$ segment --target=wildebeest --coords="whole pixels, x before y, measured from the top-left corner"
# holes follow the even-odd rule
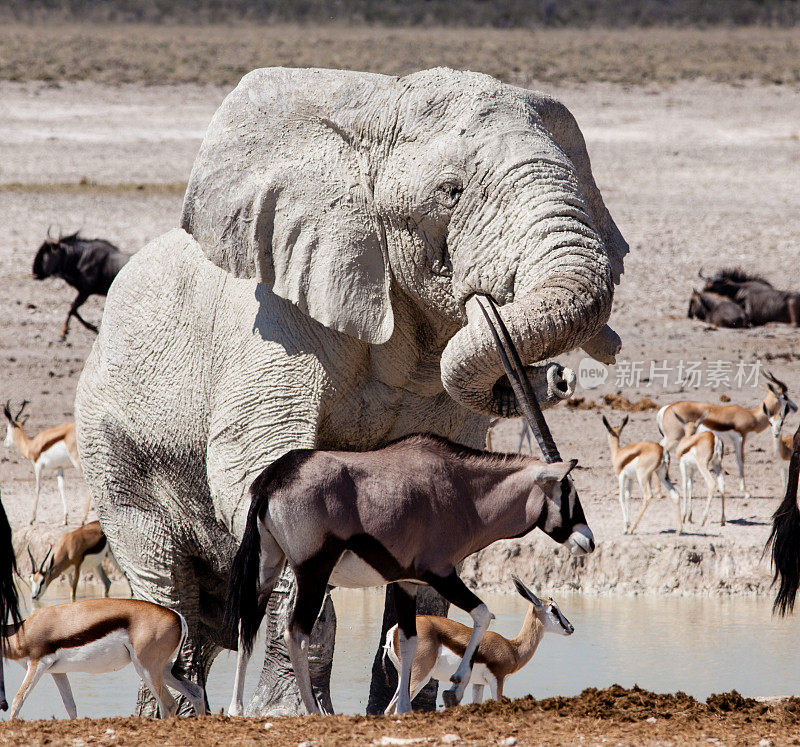
[[[700,291],[693,289],[687,314],[688,318],[694,318],[715,326],[733,328],[740,328],[749,326],[749,320],[743,308],[737,303],[726,296],[717,293]]]
[[[749,274],[738,268],[721,269],[714,277],[707,278],[700,273],[700,277],[706,281],[703,291],[716,293],[728,297],[740,306],[753,326],[763,325],[769,322],[781,322],[800,326],[800,292],[777,290],[766,280],[758,276]]]
[[[124,253],[111,243],[103,239],[84,239],[76,231],[73,235],[62,236],[55,240],[48,237],[38,249],[33,264],[33,276],[39,280],[54,276],[61,278],[78,290],[78,294],[71,305],[61,333],[61,341],[66,340],[70,319],[73,315],[88,329],[97,333],[97,327],[83,319],[77,310],[91,295],[96,294],[105,296],[116,275],[131,256]]]

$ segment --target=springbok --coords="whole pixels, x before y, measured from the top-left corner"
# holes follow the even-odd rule
[[[697,431],[707,417],[705,413],[696,420],[684,422],[684,436],[678,444],[677,453],[682,480],[684,500],[684,521],[692,522],[692,473],[695,468],[699,471],[705,482],[708,496],[701,524],[704,525],[708,517],[715,489],[719,492],[721,501],[721,526],[725,526],[724,495],[725,488],[722,467],[722,460],[724,453],[723,441],[712,431]],[[676,419],[682,420],[679,415],[675,414]]]
[[[771,429],[773,438],[773,451],[776,459],[780,460],[781,482],[782,490],[785,490],[787,482],[787,472],[786,467],[783,462],[789,462],[792,451],[792,436],[788,434],[782,436],[781,433],[785,418],[789,410],[788,406],[784,406],[778,413],[770,418]]]
[[[616,429],[611,426],[606,417],[602,415],[602,422],[608,432],[608,441],[611,453],[613,468],[618,478],[619,486],[619,498],[623,517],[624,533],[634,533],[652,498],[651,483],[656,476],[655,486],[657,492],[661,498],[661,485],[665,488],[670,497],[676,504],[678,515],[676,534],[682,534],[682,516],[679,494],[668,476],[668,452],[660,445],[651,441],[641,441],[620,447],[620,436],[629,419],[627,414],[620,426]],[[643,505],[633,526],[630,525],[630,503],[631,497],[630,486],[635,476],[643,493]]]
[[[71,601],[75,601],[78,582],[81,573],[96,571],[105,589],[104,597],[108,597],[111,585],[111,581],[103,569],[102,560],[107,557],[116,565],[116,561],[110,551],[108,543],[99,521],[94,521],[75,530],[65,533],[59,541],[52,555],[48,552],[39,566],[28,547],[28,553],[32,568],[30,579],[32,600],[37,600],[43,595],[50,584],[68,570],[71,576]]]
[[[6,644],[2,655],[27,667],[26,675],[12,703],[10,719],[17,716],[26,698],[44,674],[50,674],[55,682],[69,717],[73,719],[78,717],[67,672],[86,672],[97,674],[116,671],[131,663],[158,703],[161,718],[174,716],[178,706],[164,684],[177,691],[189,701],[198,715],[205,715],[205,696],[202,688],[185,678],[176,664],[176,657],[187,634],[187,624],[182,615],[165,607],[143,600],[121,599],[91,599],[39,609],[22,622],[5,627]]]
[[[774,575],[773,584],[779,582],[779,588],[774,601],[773,611],[783,615],[793,610],[800,582],[800,554],[797,549],[800,545],[800,507],[798,507],[798,483],[800,479],[800,426],[794,434],[784,498],[773,516],[773,526],[765,547],[765,553],[770,552]]]
[[[64,526],[68,524],[68,512],[64,487],[63,468],[73,466],[80,475],[80,463],[77,448],[74,422],[65,423],[40,432],[33,439],[29,439],[24,432],[23,428],[28,416],[22,417],[23,410],[29,401],[25,400],[16,415],[12,416],[9,401],[4,405],[4,414],[8,422],[5,446],[10,448],[15,445],[22,456],[33,463],[36,486],[36,493],[30,525],[35,523],[40,495],[40,477],[43,469],[55,469],[64,512],[63,517]]]
[[[472,658],[492,618],[487,606],[460,580],[455,567],[466,557],[500,539],[523,536],[537,527],[578,556],[594,551],[594,541],[570,475],[577,461],[562,462],[517,353],[492,301],[488,302],[509,347],[507,352],[485,306],[479,304],[488,321],[508,378],[547,459],[546,464],[530,456],[500,454],[470,449],[434,435],[411,435],[369,452],[342,452],[307,449],[292,450],[268,466],[250,486],[251,502],[243,538],[232,565],[225,607],[225,634],[232,641],[238,632],[238,661],[229,715],[241,715],[244,679],[254,640],[285,559],[295,575],[297,594],[284,637],[303,703],[309,713],[321,713],[311,686],[308,661],[309,638],[329,585],[360,588],[397,583],[396,604],[401,665],[396,712],[410,712],[410,673],[417,646],[415,595],[418,584],[430,585],[448,601],[469,613],[474,623],[463,656],[443,697],[448,708],[460,702],[470,677]]]
[[[474,664],[469,682],[473,689],[473,703],[481,703],[484,687],[488,686],[493,700],[502,698],[505,679],[525,666],[535,653],[545,633],[569,636],[574,632],[574,628],[552,599],[541,600],[523,584],[519,578],[512,576],[517,592],[530,603],[519,634],[514,638],[508,639],[493,631],[487,631],[475,653]],[[445,617],[420,615],[416,617],[418,644],[411,671],[410,697],[412,701],[432,678],[445,682],[454,674],[467,646],[471,632],[469,627]],[[398,624],[387,631],[384,647],[384,657],[388,657],[399,673],[401,666]],[[386,710],[386,714],[393,714],[400,694],[398,689]]]
[[[797,411],[797,407],[788,396],[787,385],[766,371],[765,376],[769,379],[767,386],[768,391],[762,403],[752,409],[733,404],[727,405],[718,405],[695,401],[681,401],[662,407],[657,414],[657,425],[663,437],[660,444],[669,451],[684,435],[683,423],[698,419],[706,414],[703,429],[713,431],[733,450],[737,463],[740,489],[746,498],[751,497],[745,486],[744,465],[744,446],[747,435],[751,433],[760,433],[768,427],[770,420],[785,404],[793,411]]]

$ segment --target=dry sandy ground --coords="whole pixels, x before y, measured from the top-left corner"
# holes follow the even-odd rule
[[[636,688],[629,690],[614,686],[603,690],[587,689],[580,696],[537,701],[530,697],[512,701],[494,702],[435,713],[417,713],[399,718],[346,716],[260,719],[231,719],[221,716],[173,720],[169,722],[132,718],[123,718],[68,721],[19,721],[0,724],[0,739],[5,743],[35,745],[56,743],[116,745],[136,745],[146,743],[184,745],[200,742],[206,745],[340,745],[484,745],[606,745],[779,745],[800,744],[800,701],[796,698],[764,703],[732,693],[711,696],[705,705],[683,694],[658,695]]]
[[[578,395],[592,398],[619,391],[634,400],[648,395],[661,404],[688,397],[717,401],[722,390],[682,391],[676,381],[678,361],[697,361],[707,375],[711,361],[761,361],[789,384],[800,401],[798,331],[782,325],[744,331],[714,330],[685,318],[688,293],[699,269],[735,263],[764,274],[778,285],[800,287],[798,260],[800,244],[800,96],[785,87],[750,84],[734,87],[704,81],[660,87],[630,87],[614,84],[542,85],[568,103],[584,130],[597,181],[631,249],[611,320],[625,342],[621,360],[641,362],[647,379],[651,361],[672,366],[666,386],[643,380],[636,386],[616,382],[622,367],[611,369],[605,386]],[[188,85],[164,87],[77,82],[59,84],[2,82],[0,90],[0,200],[0,273],[6,280],[4,324],[0,330],[1,400],[30,400],[29,433],[71,418],[75,384],[94,337],[75,322],[68,343],[57,342],[58,330],[74,293],[60,281],[35,282],[30,273],[32,258],[48,227],[108,238],[131,252],[178,223],[182,189],[204,130],[226,89]],[[727,527],[719,528],[717,505],[711,514],[715,522],[675,539],[673,510],[666,500],[651,506],[634,537],[623,537],[614,477],[598,412],[557,408],[547,415],[563,455],[580,459],[577,483],[602,551],[581,568],[560,561],[544,574],[555,587],[577,583],[587,590],[656,591],[765,591],[769,570],[758,562],[780,483],[768,432],[754,437],[747,450],[747,475],[754,497],[747,502],[736,496],[726,502]],[[30,539],[25,527],[33,494],[33,470],[12,451],[0,450],[0,487],[21,548]],[[540,538],[494,548],[473,580],[488,586],[501,581],[498,563],[530,563],[553,555],[551,542]],[[56,536],[61,511],[54,478],[46,477],[33,544],[38,546]],[[633,414],[623,440],[658,437],[653,413]],[[757,407],[762,391],[750,386],[725,390],[735,402]],[[85,490],[77,476],[67,474],[67,489],[75,519]],[[499,427],[499,447],[516,446],[517,423]],[[88,319],[99,320],[103,303],[97,298],[84,307]],[[727,460],[729,488],[738,496],[731,458]],[[577,367],[582,356],[576,352],[564,360]],[[605,409],[614,423],[622,414]]]

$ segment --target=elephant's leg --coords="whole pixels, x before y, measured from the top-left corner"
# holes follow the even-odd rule
[[[303,715],[305,711],[284,639],[296,591],[294,575],[287,566],[283,571],[270,597],[265,618],[265,659],[258,685],[252,699],[245,710],[246,715]],[[308,647],[309,671],[315,698],[324,712],[333,713],[333,708],[330,695],[330,683],[336,627],[336,618],[330,596],[326,594],[322,609],[314,625]]]
[[[394,598],[395,590],[393,585],[388,585],[386,592],[386,599],[382,626],[378,642],[378,649],[373,663],[367,714],[379,715],[384,713],[397,688],[397,671],[391,666],[384,667],[383,654],[383,644],[388,630],[397,623]],[[424,614],[446,616],[450,604],[431,588],[426,586],[421,586],[416,596],[416,614]],[[431,680],[412,701],[413,710],[435,710],[438,687],[438,681]]]

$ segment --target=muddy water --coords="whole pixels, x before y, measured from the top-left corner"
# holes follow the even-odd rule
[[[571,637],[546,636],[530,665],[507,681],[505,694],[510,697],[531,693],[537,697],[578,694],[586,686],[602,687],[615,682],[625,686],[639,685],[655,691],[683,691],[702,698],[713,692],[736,689],[748,696],[800,694],[800,619],[781,620],[771,617],[768,600],[658,597],[590,597],[564,594],[558,598],[562,610],[577,629]],[[333,593],[339,622],[332,688],[334,705],[340,713],[364,712],[373,655],[378,641],[383,599],[382,591],[338,590]],[[131,666],[107,675],[70,674],[79,715],[93,717],[131,714],[139,681]],[[516,595],[484,595],[496,618],[491,628],[510,637],[517,633],[527,605]],[[51,678],[44,676],[22,709],[23,718],[65,717],[65,711]],[[234,654],[220,654],[212,670],[208,690],[212,710],[227,709],[235,664]],[[10,701],[22,679],[23,671],[16,663],[6,662],[6,686]],[[248,698],[257,681],[261,651],[259,647],[252,662],[247,691]],[[46,599],[47,604],[60,602],[51,589]],[[466,616],[456,612],[452,616],[466,622]]]

